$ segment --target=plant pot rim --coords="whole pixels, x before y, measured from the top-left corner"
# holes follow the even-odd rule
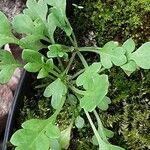
[[[29,76],[29,74],[24,70],[23,69],[21,77],[16,90],[14,95],[10,110],[9,111],[6,124],[4,135],[3,141],[0,144],[0,150],[5,150],[9,149],[7,147],[8,140],[9,141],[12,134],[14,125],[14,120],[16,119],[14,119],[16,116],[17,111],[22,102],[22,100],[27,90],[27,80]]]

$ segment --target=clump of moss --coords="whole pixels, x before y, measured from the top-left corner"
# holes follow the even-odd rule
[[[123,147],[128,150],[147,150],[149,149],[150,141],[150,132],[149,134],[150,126],[150,109],[149,111],[150,105],[150,87],[149,89],[150,81],[149,83],[150,74],[145,71],[139,71],[135,73],[130,77],[127,77],[122,70],[118,69],[112,69],[110,74],[111,84],[110,91],[109,91],[111,99],[112,99],[112,103],[109,108],[106,112],[102,112],[100,113],[105,125],[106,126],[114,131],[115,135],[111,140],[111,142],[117,145],[119,145]],[[147,73],[147,78],[146,76]]]
[[[79,27],[80,28],[76,30],[79,30],[86,33],[87,29],[87,27],[94,32],[96,41],[97,41],[100,46],[109,41],[110,40],[125,41],[127,38],[132,37],[140,43],[142,43],[150,38],[150,19],[149,21],[150,15],[150,1],[148,0],[85,0],[79,3],[79,5],[83,5],[84,9],[76,11],[77,20]]]

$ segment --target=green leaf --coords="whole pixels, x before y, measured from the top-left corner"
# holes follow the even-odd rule
[[[35,34],[33,35],[29,35],[24,38],[21,39],[19,45],[24,49],[32,49],[36,51],[38,51],[44,48],[45,48],[45,44],[44,46],[40,41],[41,38],[42,40],[43,36],[44,35],[41,35],[37,34],[39,35]]]
[[[102,150],[100,149],[105,150],[125,150],[125,149],[118,146],[113,145],[109,143],[104,142],[100,137],[100,146],[99,144],[96,137],[94,136],[93,135],[92,142],[94,145],[99,145],[99,150]]]
[[[133,73],[137,68],[137,63],[136,65],[135,61],[131,60],[128,60],[130,61],[122,66],[121,67],[128,76],[132,75],[130,74]]]
[[[22,150],[26,149],[33,150],[39,150],[43,149],[45,150],[49,150],[50,146],[50,139],[55,139],[60,137],[60,131],[58,127],[52,124],[53,119],[49,120],[51,119],[44,120],[32,119],[27,121],[22,124],[23,129],[21,129],[15,132],[11,138],[10,142],[18,148],[15,149]]]
[[[108,81],[108,76],[106,75],[97,75],[99,74],[92,75],[91,73],[91,79],[90,83],[88,79],[86,83],[86,79],[84,79],[83,77],[84,82],[82,83],[78,83],[81,85],[84,83],[84,85],[82,86],[86,87],[86,90],[83,97],[80,100],[80,106],[86,110],[86,111],[90,111],[90,112],[94,110],[97,105],[98,107],[98,105],[103,99],[107,93],[108,91],[109,82]],[[86,76],[84,77],[86,78]]]
[[[98,131],[98,132],[100,136],[103,140],[103,142],[105,138],[107,140],[104,142],[108,143],[107,138],[112,138],[114,135],[114,133],[110,130],[107,129],[102,126],[102,127],[101,131],[99,126]],[[92,138],[92,142],[94,145],[98,145],[98,142],[96,137],[95,134]]]
[[[41,18],[40,20],[39,18],[35,20],[34,23],[34,35],[41,35],[42,36],[43,34],[43,38],[45,33],[46,28],[42,21],[41,22]]]
[[[46,0],[47,4],[48,4],[54,7],[59,8],[64,12],[61,13],[65,13],[66,5],[66,0]]]
[[[61,150],[61,146],[58,140],[59,139],[51,139],[49,140],[50,144],[50,150]]]
[[[39,0],[35,9],[36,9],[36,11],[40,18],[44,21],[46,21],[46,20],[48,9],[47,2],[46,4],[45,0]]]
[[[0,11],[0,47],[1,47],[6,44],[11,43],[13,43],[18,44],[18,40],[15,38],[11,32],[11,28],[8,20],[6,16]]]
[[[6,44],[11,43],[18,44],[19,42],[16,38],[12,37],[6,35],[0,34],[0,47],[1,47]]]
[[[70,143],[71,135],[72,123],[71,123],[68,128],[67,128],[61,132],[61,135],[59,139],[61,146],[61,148],[66,149],[68,149]]]
[[[135,44],[132,38],[131,38],[126,41],[124,43],[122,47],[124,47],[126,51],[127,62],[123,65],[121,67],[128,76],[130,76],[132,72],[133,73],[137,68],[137,66],[135,62],[136,61],[131,60],[131,57],[132,53],[135,49]]]
[[[108,91],[109,82],[108,81],[108,76],[106,75],[99,75],[98,72],[99,71],[101,67],[101,63],[93,63],[91,66],[87,67],[83,73],[76,79],[76,82],[77,86],[83,86],[83,87],[86,91],[85,90],[84,95],[80,100],[80,104],[81,108],[83,108],[87,111],[91,111],[95,109],[95,108],[103,99],[107,93]]]
[[[108,129],[103,127],[103,130],[107,138],[112,138],[114,135],[114,131],[113,133],[110,129],[109,131]]]
[[[54,61],[50,60],[45,63],[44,60],[44,56],[40,53],[33,50],[28,49],[24,49],[22,55],[23,61],[24,59],[27,63],[24,67],[27,71],[32,72],[38,72],[39,70],[38,78],[42,78],[48,76],[49,71],[53,69],[53,62]]]
[[[59,106],[62,100],[63,96],[65,96],[67,92],[67,88],[65,84],[58,78],[58,79],[53,82],[48,86],[47,87],[44,92],[44,96],[46,97],[50,97],[52,96],[51,104],[54,109],[57,109]]]
[[[80,129],[83,128],[83,127],[85,123],[84,119],[82,117],[78,116],[75,120],[75,123],[76,127]]]
[[[47,3],[52,6],[53,6],[51,10],[51,14],[50,18],[55,25],[55,26],[60,28],[65,31],[65,33],[68,35],[66,36],[70,36],[72,32],[72,29],[70,24],[66,16],[66,0],[53,0],[51,1],[47,0]],[[51,22],[50,20],[48,21]]]
[[[65,53],[66,47],[62,46],[64,45],[56,44],[52,44],[54,45],[51,45],[48,47],[49,51],[48,50],[47,55],[49,58],[62,57],[67,55],[68,56],[66,52]]]
[[[101,68],[101,63],[93,63],[92,65],[86,68],[84,73],[83,73],[77,78],[76,82],[77,86],[82,86],[82,84],[85,89],[86,89],[91,86],[91,87],[94,85],[90,83],[93,82],[93,77],[94,79],[95,73],[96,75]]]
[[[75,106],[76,106],[78,100],[77,99],[73,94],[68,94],[67,101],[70,105]]]
[[[10,52],[9,52],[5,50],[0,50],[0,83],[3,84],[8,82],[12,76],[16,68],[20,66],[16,61]]]
[[[48,15],[48,19],[46,20],[48,20],[47,27],[49,35],[50,38],[52,43],[56,43],[54,41],[54,33],[56,29],[57,26],[56,25],[54,21],[55,19],[53,14],[52,13]]]
[[[13,20],[12,23],[13,27],[15,30],[15,31],[19,33],[32,34],[34,33],[34,29],[33,31],[34,27],[34,24],[31,18],[28,16],[24,14],[18,14],[20,15],[16,15]]]
[[[27,4],[26,4],[28,8],[28,9],[25,10],[24,13],[29,15],[31,18],[35,19],[40,18],[45,23],[48,10],[47,4],[46,4],[45,0],[39,0],[38,2],[35,0],[27,0]]]
[[[37,78],[38,79],[44,78],[48,76],[49,75],[46,69],[44,68],[42,68],[39,72]]]
[[[150,60],[149,62],[150,56],[150,42],[148,42],[144,44],[134,52],[132,53],[131,58],[132,59],[135,61],[138,66],[144,69],[150,69]]]
[[[64,29],[64,33],[65,32],[67,36],[70,36],[72,32],[72,27],[71,27],[69,22],[66,16],[67,15],[65,15],[62,13],[60,12],[62,12],[61,9],[53,7],[55,8],[51,9],[51,12],[53,16],[53,20],[56,26],[62,29],[63,31]]]
[[[4,14],[4,12],[3,14],[0,10],[0,34],[2,34],[6,36],[7,34],[7,36],[10,35],[8,36],[12,35],[11,32],[11,30],[9,22],[7,18]]]
[[[130,39],[129,39],[123,43],[123,46],[126,50],[127,54],[131,55],[130,54],[135,50],[135,43],[131,37]]]
[[[107,43],[106,43],[102,49],[100,49],[100,52],[101,62],[104,67],[109,69],[110,68],[111,68],[113,64],[117,66],[120,66],[126,63],[127,61],[125,54],[125,49],[122,47],[118,47],[116,43],[112,41]]]
[[[111,102],[110,98],[106,96],[105,96],[101,102],[99,103],[98,107],[102,110],[107,110],[108,108],[108,106]]]

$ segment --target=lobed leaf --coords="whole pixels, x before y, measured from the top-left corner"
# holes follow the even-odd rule
[[[4,14],[4,12],[3,14],[0,10],[0,34],[2,34],[6,36],[8,36],[12,35],[11,32],[11,30],[9,22],[7,18]]]
[[[46,97],[50,97],[52,96],[51,104],[54,109],[57,109],[59,106],[62,100],[63,96],[65,96],[67,92],[67,88],[65,84],[58,78],[58,79],[53,82],[48,86],[46,88],[44,92],[44,96]]]
[[[39,0],[38,2],[35,0],[27,0],[26,6],[27,4],[28,9],[25,10],[24,13],[29,15],[32,19],[36,19],[39,18],[45,23],[48,10],[47,4],[46,4],[45,0]]]
[[[53,61],[54,60],[50,59],[45,62],[44,60],[44,56],[40,53],[33,50],[28,49],[24,49],[26,50],[23,50],[22,57],[27,63],[24,67],[27,71],[32,72],[39,72],[38,77],[38,78],[42,78],[48,76],[49,70],[50,72],[53,68]]]
[[[18,14],[20,15],[16,15],[13,20],[12,23],[13,27],[15,30],[15,31],[19,33],[32,34],[34,33],[34,29],[33,31],[34,27],[34,24],[31,18],[27,15],[23,14]]]
[[[22,150],[26,150],[24,149],[33,150],[39,150],[43,149],[45,150],[49,150],[50,146],[50,139],[56,139],[60,137],[60,131],[58,127],[52,124],[52,119],[50,120],[51,119],[44,120],[32,119],[27,121],[22,124],[23,129],[21,129],[15,132],[12,137],[11,136],[10,142],[18,148],[15,149]]]
[[[11,53],[5,50],[0,50],[0,83],[3,84],[8,82],[12,76],[16,68],[20,66],[20,64],[18,64]]]
[[[18,44],[18,41],[11,32],[11,28],[8,20],[6,16],[0,11],[0,47],[1,47],[6,44],[9,43],[13,43]]]
[[[145,43],[134,52],[131,54],[131,59],[135,61],[138,66],[144,69],[150,69],[150,60],[149,62],[150,58],[150,42],[146,42],[148,43]]]
[[[128,76],[132,75],[130,74],[132,73],[137,69],[137,65],[136,65],[135,61],[132,60],[131,57],[132,52],[135,50],[135,43],[131,37],[130,39],[129,39],[123,43],[122,47],[124,47],[126,51],[127,63],[121,66],[121,67]]]
[[[98,143],[96,136],[94,135],[92,139],[93,144],[95,145],[99,145],[99,150],[102,150],[100,149],[105,150],[125,150],[125,149],[118,146],[113,145],[108,142],[109,141],[104,141],[101,137],[101,132],[102,131],[98,130],[99,134],[100,134],[99,141]],[[109,135],[111,136],[114,134],[109,130],[107,130],[107,133],[109,131]],[[105,132],[105,128],[103,128],[103,132]],[[105,137],[106,139],[106,135],[104,135]]]
[[[135,49],[135,43],[131,37],[130,39],[126,40],[123,44],[122,46],[126,49],[127,56],[128,55],[130,55]]]
[[[61,135],[59,139],[60,143],[62,149],[68,149],[70,142],[71,136],[72,122],[65,130],[61,131]]]
[[[29,35],[24,38],[23,38],[19,41],[19,45],[24,49],[31,49],[35,51],[38,51],[44,48],[45,48],[45,44],[44,46],[39,40],[43,38],[43,35],[41,35],[37,34],[39,35],[35,34],[33,35]]]
[[[110,98],[106,96],[105,96],[102,101],[98,104],[98,107],[102,110],[107,110],[108,108],[108,106],[111,102]]]
[[[93,84],[92,84],[94,76],[95,76],[95,73],[96,75],[101,68],[101,63],[93,63],[92,65],[86,68],[84,73],[79,76],[76,81],[77,86],[82,86],[83,84],[84,89],[87,89],[91,87],[92,89]]]
[[[75,123],[76,127],[80,129],[83,128],[83,127],[85,123],[84,119],[80,116],[79,116],[75,119]]]
[[[1,47],[6,44],[10,43],[19,44],[19,41],[15,38],[11,36],[0,34],[0,47]]]
[[[50,27],[51,25],[52,27],[52,23],[50,22],[52,21],[53,23],[53,27],[55,26],[56,27],[58,27],[65,31],[65,34],[66,32],[67,36],[70,36],[72,32],[72,28],[66,16],[66,0],[58,0],[60,1],[56,0],[55,1],[53,0],[51,1],[47,0],[47,3],[52,6],[54,6],[51,9],[51,13],[49,19]],[[54,27],[50,33],[51,33],[55,32],[53,30],[55,29]],[[49,32],[51,30],[51,28],[49,28]],[[51,19],[51,21],[50,20]]]
[[[108,69],[112,67],[113,64],[117,66],[120,66],[126,63],[127,61],[125,54],[125,49],[122,47],[118,47],[118,46],[115,42],[111,41],[107,43],[106,43],[102,49],[100,49],[100,52],[101,62],[104,67]]]
[[[64,56],[68,57],[68,54],[65,52],[66,48],[65,46],[58,44],[54,44],[52,45],[51,45],[48,47],[49,51],[48,50],[47,55],[49,58],[62,57]]]
[[[86,90],[83,97],[80,100],[80,106],[86,110],[86,111],[90,111],[90,112],[94,110],[97,105],[98,107],[98,105],[103,99],[107,93],[108,91],[109,82],[108,81],[108,76],[106,75],[100,75],[95,72],[96,73],[90,74],[89,74],[87,78],[86,76],[86,70],[84,73],[80,75],[77,79],[77,84],[78,86],[82,84],[85,89]]]

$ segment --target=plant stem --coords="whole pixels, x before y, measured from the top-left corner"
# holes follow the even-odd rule
[[[61,104],[60,102],[59,106],[54,113],[49,119],[54,121],[52,122],[55,123],[57,116],[60,112],[65,102],[66,98],[66,96],[63,96],[62,99]]]
[[[57,59],[60,65],[61,70],[64,71],[64,67],[62,62],[60,58],[58,57]]]
[[[104,141],[108,143],[107,137],[106,136],[103,130],[103,128],[104,128],[100,118],[96,110],[93,111],[98,123],[99,128],[102,135]]]
[[[35,89],[43,88],[49,85],[48,84],[49,83],[44,84],[35,86]]]
[[[87,62],[81,53],[78,51],[77,54],[79,57],[81,61],[85,68],[88,67],[88,63]]]
[[[52,70],[51,69],[50,73],[59,78],[60,78],[60,76],[56,71]]]
[[[73,86],[74,85],[71,86],[72,85],[69,86],[72,91],[81,95],[84,95],[85,93],[85,91],[80,90]]]
[[[76,45],[74,41],[71,37],[70,35],[69,38],[73,46],[76,48]]]
[[[101,143],[100,143],[102,140],[93,122],[88,112],[84,109],[84,111],[86,115],[91,126],[96,137],[98,142],[100,148]]]
[[[75,78],[85,71],[85,69],[83,69],[79,71],[72,76],[71,76],[70,80],[71,78],[71,80]]]
[[[98,54],[100,54],[100,49],[102,48],[96,47],[79,47],[79,51],[84,52],[84,51],[97,53]]]
[[[72,64],[76,54],[76,52],[74,52],[71,57],[69,62],[65,70],[62,75],[65,76],[63,75],[68,74],[69,68],[70,70],[71,64]]]
[[[78,45],[75,34],[74,33],[73,31],[72,33],[73,39],[76,46],[77,48],[78,46]]]
[[[61,73],[61,70],[55,65],[54,64],[54,69],[59,73]]]

